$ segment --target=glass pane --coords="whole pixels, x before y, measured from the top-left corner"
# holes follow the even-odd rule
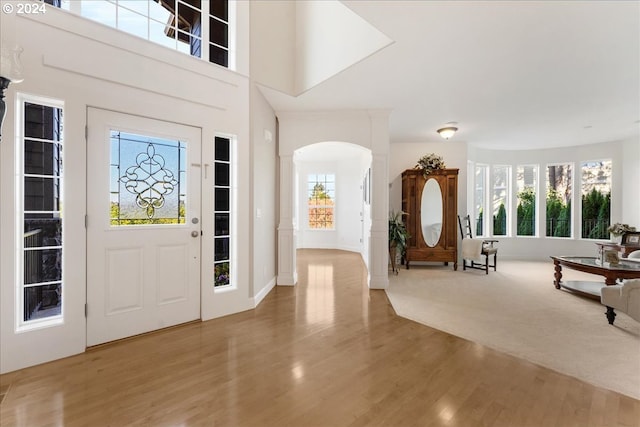
[[[209,41],[214,44],[222,46],[228,48],[228,24],[225,23],[213,18],[210,18],[210,37]]]
[[[224,237],[220,238],[214,238],[214,260],[216,261],[229,260],[229,237]]]
[[[148,39],[148,19],[144,16],[126,9],[119,7],[118,9],[117,24],[117,28],[123,31],[143,38]]]
[[[333,229],[333,211],[335,192],[335,175],[331,174],[308,174],[307,185],[309,228],[320,229]]]
[[[149,16],[149,1],[145,0],[141,1],[142,0],[119,0],[118,5],[136,12],[141,15],[145,16]]]
[[[215,211],[229,211],[230,202],[229,197],[229,188],[216,188],[214,194],[215,204],[215,208],[214,206]]]
[[[229,178],[230,174],[230,165],[226,163],[215,163],[215,186],[229,186],[230,182]]]
[[[546,236],[559,237],[571,237],[572,226],[571,221],[572,178],[572,164],[565,164],[563,165],[553,165],[547,167],[547,184],[546,207]]]
[[[483,215],[486,186],[486,174],[488,166],[486,165],[477,165],[475,169],[475,176],[474,183],[475,183],[473,216],[475,223],[475,236],[484,236]]]
[[[581,190],[582,206],[582,229],[581,234],[582,238],[597,239],[609,239],[610,235],[608,229],[610,225],[610,212],[611,182],[612,164],[611,160],[605,160],[601,161],[583,162],[581,166],[582,186]]]
[[[210,15],[214,16],[228,22],[228,0],[210,0]]]
[[[215,154],[215,160],[222,161],[230,161],[230,140],[226,138],[216,137],[214,146]]]
[[[55,281],[60,281],[62,277],[62,249],[34,249],[34,250],[24,250],[24,284],[30,284]],[[30,244],[29,237],[25,237],[25,244]]]
[[[116,8],[115,4],[103,1],[82,1],[81,6],[81,15],[87,18],[112,27],[116,27]]]
[[[168,35],[165,33],[166,25],[165,23],[157,22],[152,19],[149,23],[149,40],[167,47],[174,49],[176,49],[175,32],[172,32]]]
[[[178,2],[178,13],[179,17],[178,24],[178,29],[185,33],[189,33],[194,34],[199,36],[200,35],[199,31],[197,34],[194,30],[195,27],[199,27],[201,20],[201,13],[193,8],[182,2]]]
[[[60,211],[60,178],[55,178],[25,177],[24,198],[24,211]]]
[[[54,284],[50,285],[29,287],[24,289],[24,321],[34,320],[44,318],[60,315],[62,306],[62,288],[61,284]]]
[[[209,62],[217,64],[226,67],[228,66],[228,52],[226,49],[216,46],[210,44],[209,49]]]
[[[229,213],[215,213],[215,223],[214,227],[216,236],[224,236],[229,235]]]
[[[197,11],[195,10],[200,11],[202,8],[201,4],[201,0],[178,0],[181,6],[185,6],[191,7],[192,10]]]
[[[185,42],[179,39],[177,41],[177,45],[176,49],[180,52],[187,54],[190,54],[191,48],[189,44],[190,43],[185,43]]]
[[[177,31],[178,43],[178,50],[184,53],[187,53],[195,57],[201,57],[201,38],[191,33],[187,33],[182,31]]]
[[[518,200],[517,211],[517,235],[522,236],[531,236],[535,235],[535,221],[537,177],[537,166],[518,166],[516,172],[517,196]]]
[[[507,200],[509,178],[510,170],[508,166],[495,166],[493,169],[493,192],[492,199],[493,221],[493,235],[498,236],[507,235],[508,224],[507,217],[507,208],[508,198]]]
[[[230,284],[229,263],[227,262],[220,263],[216,263],[214,266],[214,286],[224,286]]]
[[[154,1],[149,1],[149,14],[150,18],[159,22],[163,22],[165,23],[169,22],[169,17],[170,19],[171,13],[165,7],[161,6],[158,2]],[[172,0],[169,7],[173,10],[175,6]],[[166,1],[162,3],[168,3]]]
[[[29,248],[45,246],[58,246],[62,245],[62,222],[61,218],[56,218],[49,214],[49,218],[43,217],[47,214],[30,214],[26,213],[24,216],[24,247]]]
[[[25,140],[25,174],[50,175],[59,176],[61,172],[62,160],[62,146],[58,144],[54,143]]]
[[[185,206],[180,196],[186,193],[185,171],[186,167],[186,148],[183,142],[112,131],[111,136],[110,216],[112,225],[173,224],[183,223],[186,215]]]
[[[62,131],[61,120],[62,114],[61,109],[52,107],[28,103],[25,103],[25,115],[24,130],[26,138],[33,138],[57,141],[61,141],[61,129]]]

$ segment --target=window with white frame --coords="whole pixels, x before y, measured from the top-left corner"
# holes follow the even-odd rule
[[[476,164],[474,170],[474,175],[473,214],[473,218],[475,225],[475,236],[485,236],[485,230],[484,215],[487,186],[488,172],[489,168],[488,165],[482,164]]]
[[[519,165],[516,169],[517,203],[516,212],[516,223],[517,225],[516,232],[518,236],[536,236],[536,202],[537,196],[536,192],[538,175],[538,165]]]
[[[546,237],[571,237],[572,233],[572,214],[571,209],[573,186],[573,164],[569,163],[547,165],[546,224]]]
[[[612,169],[612,162],[609,158],[605,160],[587,161],[581,163],[581,188],[582,214],[581,237],[591,239],[607,239],[610,237],[608,229],[610,222],[611,185]]]
[[[16,151],[21,179],[17,180],[18,208],[18,230],[22,230],[19,241],[18,271],[24,272],[18,280],[17,304],[18,328],[62,319],[64,294],[63,275],[63,102],[42,102],[40,99],[21,97],[20,111],[21,121],[19,130],[20,138],[20,147]]]
[[[230,28],[233,24],[233,10],[229,10],[229,0],[43,0],[49,4],[67,10],[103,24],[185,53],[228,68],[235,68],[235,63],[233,43],[234,38],[230,36]]]
[[[504,165],[496,165],[491,167],[492,175],[492,195],[491,199],[492,217],[492,234],[495,236],[508,236],[509,224],[508,214],[509,210],[509,200],[511,167]]]
[[[231,248],[232,244],[233,196],[232,157],[233,150],[231,138],[215,137],[214,144],[214,287],[228,286],[232,284]]]
[[[307,181],[308,219],[308,228],[315,229],[334,230],[335,226],[335,174],[309,174]]]

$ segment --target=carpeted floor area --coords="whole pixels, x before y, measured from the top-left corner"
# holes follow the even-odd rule
[[[387,294],[397,314],[426,325],[507,353],[596,385],[640,399],[640,323],[620,312],[613,326],[608,324],[604,313],[606,308],[597,301],[553,288],[553,262],[502,261],[497,272],[491,271],[488,276],[480,270],[454,271],[451,266],[411,266],[410,271],[401,267],[399,275],[390,275],[390,284]],[[581,280],[600,281],[599,276],[563,269],[563,280]]]

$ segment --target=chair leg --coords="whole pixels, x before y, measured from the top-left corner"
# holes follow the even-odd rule
[[[614,324],[614,319],[615,321],[616,314],[613,308],[608,306],[607,305],[607,310],[605,313],[609,324],[612,325]]]
[[[485,256],[485,272],[488,276],[489,260],[488,262],[489,256],[487,253]]]
[[[494,255],[494,272],[497,271],[497,251]]]

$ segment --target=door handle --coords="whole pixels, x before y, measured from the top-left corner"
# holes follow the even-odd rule
[[[198,237],[200,233],[197,231],[195,230],[191,232],[191,236],[194,238],[197,238]]]

